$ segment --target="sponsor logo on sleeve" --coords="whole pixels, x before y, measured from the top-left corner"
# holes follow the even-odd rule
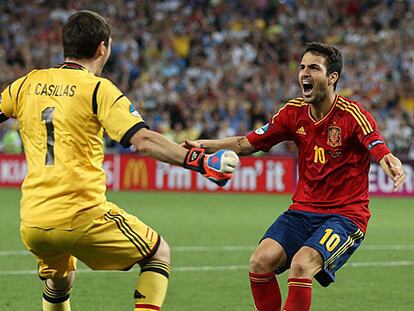
[[[376,146],[380,144],[384,144],[385,143],[381,140],[377,139],[378,140],[375,140],[368,145],[368,150],[370,150],[374,148]]]
[[[131,114],[137,117],[140,117],[141,119],[141,116],[136,110],[133,104],[131,103],[129,110]]]
[[[267,132],[269,126],[268,122],[267,124],[255,130],[255,133],[258,135],[262,135]]]

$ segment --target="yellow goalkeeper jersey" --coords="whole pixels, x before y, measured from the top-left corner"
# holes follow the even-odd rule
[[[26,226],[36,226],[44,228],[73,228],[79,218],[93,210],[98,210],[106,200],[105,193],[105,173],[102,167],[103,154],[103,134],[104,128],[111,138],[128,147],[131,136],[146,125],[141,117],[121,91],[107,79],[96,76],[80,65],[73,63],[65,63],[59,67],[33,71],[9,85],[1,94],[0,114],[17,119],[27,161],[27,174],[23,182],[20,213],[22,223]]]

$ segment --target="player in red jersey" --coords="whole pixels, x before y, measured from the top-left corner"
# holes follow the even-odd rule
[[[268,124],[244,137],[232,137],[216,140],[187,141],[188,146],[203,147],[210,153],[222,148],[231,149],[242,155],[247,155],[259,150],[266,151],[283,140],[294,141],[298,149],[299,179],[296,191],[292,198],[293,203],[285,213],[278,217],[267,231],[250,258],[250,282],[256,309],[262,311],[280,311],[282,306],[280,291],[275,275],[289,269],[288,294],[283,311],[304,311],[310,309],[313,276],[322,286],[327,286],[335,280],[335,273],[349,258],[363,240],[370,215],[368,207],[368,175],[371,155],[380,164],[385,173],[393,179],[395,190],[404,182],[405,176],[400,160],[391,154],[378,130],[373,117],[358,103],[338,95],[335,91],[342,69],[342,56],[337,48],[320,43],[314,42],[306,45],[303,52],[298,75],[303,97],[290,100],[272,117]]]

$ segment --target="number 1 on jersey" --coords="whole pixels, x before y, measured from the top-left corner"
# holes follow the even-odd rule
[[[55,143],[54,130],[53,119],[54,115],[55,107],[46,107],[42,112],[41,120],[46,122],[45,123],[47,136],[47,148],[45,160],[45,165],[54,165],[54,141]]]

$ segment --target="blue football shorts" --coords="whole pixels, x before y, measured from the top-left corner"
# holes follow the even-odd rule
[[[341,268],[355,251],[361,244],[364,238],[364,233],[350,220],[343,216],[335,214],[323,214],[288,210],[276,219],[275,221],[269,228],[262,239],[270,238],[278,242],[285,250],[287,257],[287,264],[283,267],[277,269],[276,273],[279,274],[290,268],[291,262],[294,256],[302,246],[307,246],[316,250],[321,254],[324,264],[322,270],[315,275],[315,279],[324,287],[335,281],[335,272]]]

